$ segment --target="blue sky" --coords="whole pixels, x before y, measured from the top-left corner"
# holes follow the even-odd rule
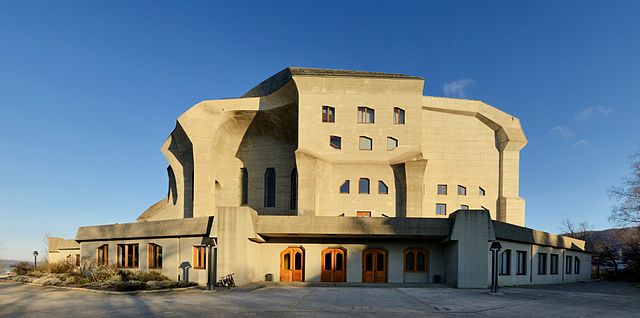
[[[431,1],[324,1],[320,2],[240,1],[1,1],[0,6],[0,200],[0,258],[29,259],[33,249],[43,250],[42,234],[73,237],[78,226],[133,221],[138,214],[167,193],[166,162],[159,149],[181,113],[200,100],[239,96],[261,80],[289,65],[404,73],[424,77],[426,95],[478,98],[520,118],[530,143],[521,154],[521,194],[527,201],[527,226],[557,233],[562,219],[587,220],[600,229],[612,226],[606,221],[613,204],[606,191],[629,173],[627,156],[640,148],[640,79],[640,2],[628,1]]]

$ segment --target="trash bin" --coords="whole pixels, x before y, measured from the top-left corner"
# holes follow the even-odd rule
[[[442,283],[441,282],[441,276],[439,275],[434,275],[433,278],[433,283],[436,284]]]
[[[269,282],[273,281],[273,274],[271,273],[269,273],[265,275],[265,281]]]

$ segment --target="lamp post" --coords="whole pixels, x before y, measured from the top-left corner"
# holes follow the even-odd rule
[[[40,254],[36,251],[32,251],[34,252],[32,253],[34,257],[34,269],[37,268],[37,256]]]
[[[498,253],[502,247],[499,241],[493,241],[490,247],[490,251],[492,252],[492,262],[491,285],[491,293],[497,293],[498,291]]]

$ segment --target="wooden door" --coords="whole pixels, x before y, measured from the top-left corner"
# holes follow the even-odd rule
[[[363,282],[387,282],[387,253],[385,250],[377,248],[373,248],[371,249],[366,249],[363,253],[362,264],[363,278]]]
[[[280,252],[280,281],[285,282],[304,282],[304,250],[300,247],[290,247]]]
[[[321,282],[346,282],[346,254],[344,248],[328,248],[323,250],[321,256],[322,267],[321,270]]]

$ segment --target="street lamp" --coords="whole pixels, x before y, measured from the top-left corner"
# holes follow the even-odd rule
[[[497,293],[498,291],[498,253],[502,247],[499,241],[493,241],[491,245],[489,250],[492,252],[492,262],[491,285],[491,293]]]
[[[34,269],[37,268],[37,256],[39,255],[38,251],[33,251],[33,253],[32,253],[34,257]]]

